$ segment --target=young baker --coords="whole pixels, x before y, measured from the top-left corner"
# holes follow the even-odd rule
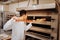
[[[4,25],[3,30],[8,30],[12,29],[12,39],[10,40],[25,40],[25,35],[24,31],[26,31],[31,28],[32,24],[30,23],[27,25],[26,26],[27,18],[26,11],[25,10],[21,10],[20,13],[20,17],[14,17],[11,19]]]

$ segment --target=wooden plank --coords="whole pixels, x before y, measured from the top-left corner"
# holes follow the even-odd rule
[[[35,22],[37,21],[31,23],[39,24],[50,25],[51,25],[51,22],[45,21],[47,22]]]
[[[37,33],[30,32],[26,32],[27,37],[28,36],[32,36],[30,37],[36,38],[42,40],[48,40],[48,38],[45,38],[41,35],[35,34]]]
[[[37,27],[32,26],[30,29],[31,30],[39,32],[47,33],[50,34],[52,32],[50,31],[52,30],[48,29]],[[48,30],[48,31],[47,32],[47,30]]]

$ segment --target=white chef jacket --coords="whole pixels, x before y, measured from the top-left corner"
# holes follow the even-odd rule
[[[24,32],[25,31],[27,31],[30,27],[31,29],[32,24],[31,23],[26,26],[26,25],[23,21],[19,22],[16,22],[12,19],[11,19],[4,25],[3,30],[8,30],[12,29],[12,39],[10,40],[24,40],[24,35],[25,37]]]

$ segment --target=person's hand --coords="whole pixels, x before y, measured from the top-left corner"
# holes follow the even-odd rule
[[[33,23],[33,21],[31,20],[27,20],[27,23]]]
[[[18,19],[17,18],[15,15],[13,18],[12,16],[13,20],[14,20]]]
[[[15,16],[11,18],[17,22],[20,21],[18,17]]]

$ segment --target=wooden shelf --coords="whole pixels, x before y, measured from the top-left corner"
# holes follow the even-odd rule
[[[33,22],[31,23],[39,24],[50,25],[51,25],[51,22],[45,21],[47,22]]]
[[[47,38],[43,37],[43,35],[41,35],[31,32],[26,32],[26,35],[31,37],[36,38],[42,40],[50,40]]]
[[[46,15],[30,15],[32,14],[28,15],[29,16],[44,16],[42,17],[48,16]],[[51,16],[51,15],[47,15],[49,16]]]
[[[37,27],[32,26],[29,30],[33,30],[34,31],[46,33],[50,34],[52,32],[50,31],[52,30],[48,29]],[[47,32],[47,30],[48,30],[48,31]]]

